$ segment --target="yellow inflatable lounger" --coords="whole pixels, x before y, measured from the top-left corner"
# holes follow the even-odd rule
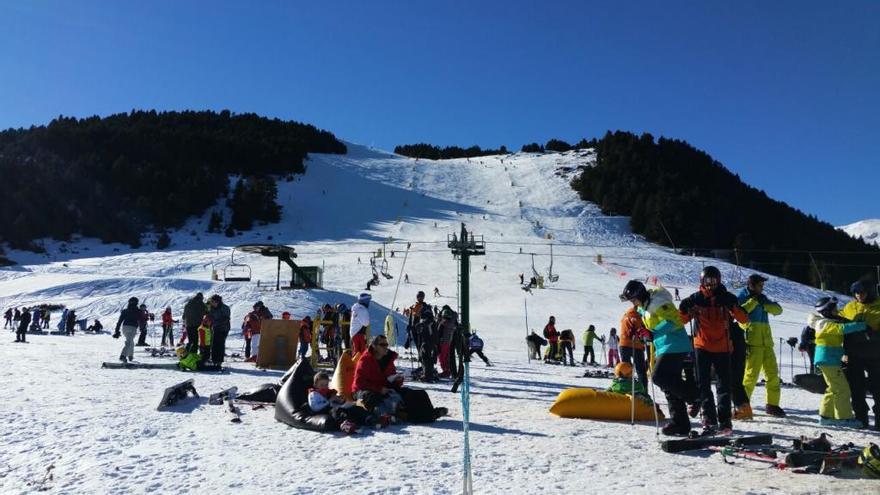
[[[352,389],[354,376],[355,362],[352,358],[350,351],[346,350],[341,355],[331,381],[331,388],[335,389],[346,401],[353,401],[353,396]]]
[[[586,388],[570,388],[562,391],[550,409],[552,414],[565,418],[597,419],[608,420],[630,420],[632,412],[631,396],[627,394],[622,394]],[[635,419],[642,421],[654,421],[654,413],[652,407],[640,399],[636,399],[635,406]],[[658,419],[664,419],[663,413],[658,411]]]

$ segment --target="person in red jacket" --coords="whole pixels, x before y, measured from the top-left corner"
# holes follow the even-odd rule
[[[301,321],[299,332],[299,352],[300,359],[305,359],[311,345],[312,337],[312,321],[309,316],[305,316]]]
[[[366,352],[362,353],[355,367],[352,390],[356,399],[382,423],[392,419],[402,399],[398,391],[403,383],[403,375],[397,372],[394,362],[398,355],[388,349],[388,342],[385,336],[380,334],[374,337]]]
[[[732,317],[742,324],[748,322],[748,316],[738,304],[737,297],[728,291],[722,283],[720,271],[713,266],[706,266],[701,273],[699,290],[681,301],[679,308],[683,324],[693,321],[692,329],[695,352],[695,366],[703,418],[703,427],[707,434],[714,431],[719,427],[723,430],[732,430],[732,410],[731,398],[732,384],[731,357],[734,350],[731,334]],[[711,371],[713,367],[718,380],[716,387],[718,398],[718,408],[711,390]]]
[[[550,316],[548,322],[545,326],[543,332],[544,337],[546,338],[549,344],[547,356],[544,361],[557,359],[559,334],[555,327],[555,316]]]
[[[173,328],[174,323],[177,323],[178,320],[174,320],[172,316],[171,307],[167,307],[161,316],[162,320],[163,335],[162,336],[161,345],[163,348],[166,344],[166,336],[167,338],[169,347],[174,345]]]

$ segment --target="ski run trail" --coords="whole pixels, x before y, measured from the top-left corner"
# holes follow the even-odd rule
[[[196,292],[220,293],[233,312],[227,353],[242,352],[239,323],[255,301],[262,300],[277,317],[286,309],[296,318],[313,313],[323,302],[352,304],[371,276],[369,257],[390,237],[388,271],[396,277],[374,288],[370,311],[375,334],[391,306],[408,241],[411,245],[395,307],[411,305],[418,290],[426,291],[428,303],[457,307],[457,263],[447,247],[447,235],[459,232],[461,222],[487,242],[486,256],[471,259],[471,323],[486,342],[485,354],[497,365],[487,369],[479,359],[471,365],[470,432],[474,490],[478,493],[879,493],[879,482],[789,473],[740,459],[727,465],[717,453],[665,454],[658,447],[654,423],[559,419],[547,411],[558,393],[568,387],[607,387],[610,380],[583,378],[584,368],[556,366],[526,360],[526,323],[539,334],[550,315],[556,315],[558,330],[573,328],[577,339],[576,360],[582,356],[580,337],[589,323],[605,336],[629,306],[617,299],[627,279],[636,278],[679,289],[683,297],[695,290],[702,265],[716,264],[732,292],[751,273],[714,260],[677,255],[631,233],[627,218],[603,216],[597,206],[581,201],[568,184],[579,167],[594,164],[593,151],[514,155],[443,161],[414,160],[350,144],[348,155],[311,155],[306,175],[279,184],[278,200],[284,207],[282,223],[258,227],[233,239],[206,233],[207,214],[173,234],[171,248],[155,252],[149,239],[140,250],[84,238],[65,245],[46,240],[48,254],[9,252],[20,265],[0,270],[0,308],[55,302],[76,309],[79,318],[99,318],[110,331],[127,299],[137,295],[157,317],[167,305],[179,319],[184,302]],[[29,345],[16,344],[10,331],[0,345],[0,358],[8,371],[0,375],[5,397],[0,403],[0,493],[31,493],[43,487],[54,493],[461,493],[463,438],[460,394],[449,393],[449,383],[412,385],[428,389],[435,406],[449,407],[450,415],[428,425],[403,424],[350,436],[315,433],[287,427],[274,419],[273,408],[242,407],[242,424],[229,422],[222,407],[207,405],[207,395],[235,385],[241,391],[279,379],[282,373],[228,360],[224,373],[188,373],[170,370],[104,370],[101,361],[116,361],[123,343],[106,335],[29,335]],[[738,434],[772,433],[782,445],[799,436],[831,431],[834,444],[851,441],[860,446],[879,439],[874,432],[819,427],[817,409],[821,397],[796,388],[783,388],[782,405],[790,416],[781,420],[763,414],[764,389],[759,386],[753,395],[755,421],[733,423]],[[273,291],[276,267],[273,259],[237,253],[235,259],[253,268],[252,283],[214,282],[210,273],[229,264],[232,245],[256,242],[295,245],[301,265],[324,265],[324,290]],[[765,293],[783,303],[784,313],[770,320],[776,338],[798,337],[818,290],[770,276]],[[162,413],[155,409],[165,387],[192,377],[200,395]],[[532,268],[547,276],[551,242],[558,281],[527,295],[520,287],[518,273],[529,279]],[[782,379],[805,370],[801,354],[782,344]],[[138,347],[135,358],[141,362],[171,361],[151,357]],[[401,347],[398,368],[411,368]],[[158,344],[158,321],[149,329]],[[53,479],[40,484],[50,465]]]

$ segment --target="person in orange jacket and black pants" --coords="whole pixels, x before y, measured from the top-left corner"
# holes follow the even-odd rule
[[[748,317],[744,310],[739,307],[736,296],[728,291],[722,283],[720,271],[715,266],[706,266],[701,273],[699,290],[686,298],[680,303],[679,310],[683,323],[694,321],[693,327],[695,354],[695,364],[702,411],[702,420],[704,433],[712,433],[720,427],[723,431],[732,430],[732,409],[731,396],[733,375],[731,370],[732,356],[734,348],[731,338],[732,317],[741,323],[748,323]],[[716,388],[718,397],[717,406],[711,390],[711,371],[713,367],[718,381]]]
[[[643,323],[642,318],[634,308],[630,308],[623,316],[621,321],[620,340],[619,344],[621,361],[633,365],[636,371],[638,379],[646,388],[648,386],[647,377],[647,368],[645,354],[645,344],[643,338],[649,334]]]

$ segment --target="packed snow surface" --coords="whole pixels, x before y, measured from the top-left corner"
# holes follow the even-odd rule
[[[837,228],[856,238],[860,237],[866,242],[880,245],[880,219],[868,219],[860,221]]]
[[[524,339],[528,327],[540,333],[550,314],[556,316],[558,329],[572,328],[578,340],[588,324],[594,324],[604,336],[628,307],[617,298],[627,279],[636,278],[688,294],[695,289],[700,268],[708,262],[718,265],[732,291],[750,274],[725,263],[675,254],[631,234],[626,218],[604,216],[596,206],[582,202],[568,184],[580,166],[591,166],[596,158],[589,150],[559,154],[519,154],[463,160],[431,161],[410,159],[351,145],[349,155],[312,155],[305,176],[279,184],[279,200],[284,206],[283,220],[231,239],[205,232],[208,218],[196,219],[175,235],[166,251],[102,244],[85,238],[66,245],[47,241],[48,255],[9,252],[20,265],[0,271],[0,308],[55,302],[75,309],[80,318],[99,318],[111,329],[127,298],[137,296],[157,315],[168,305],[179,318],[184,302],[197,291],[221,294],[232,309],[234,330],[255,301],[262,300],[275,313],[312,314],[323,302],[352,304],[371,276],[369,257],[387,241],[386,262],[393,277],[374,289],[370,316],[377,329],[390,309],[412,304],[416,291],[425,290],[431,303],[457,307],[457,265],[447,246],[447,235],[459,232],[461,223],[486,240],[487,256],[473,259],[471,278],[471,322],[486,342],[486,354],[497,366],[472,365],[470,444],[476,493],[572,493],[590,491],[625,493],[878,493],[878,482],[782,472],[751,461],[723,462],[720,455],[703,452],[673,455],[659,451],[654,424],[562,419],[547,413],[556,395],[567,387],[607,387],[610,380],[582,378],[584,368],[528,362]],[[273,408],[243,408],[242,424],[230,423],[221,408],[195,398],[163,413],[155,409],[165,387],[191,377],[202,396],[235,385],[241,390],[279,379],[281,372],[255,369],[252,364],[230,361],[226,373],[188,373],[166,370],[106,370],[100,363],[117,359],[122,343],[105,335],[29,336],[30,344],[13,344],[9,332],[0,353],[8,371],[0,376],[0,386],[6,393],[0,411],[7,424],[0,433],[0,493],[30,493],[43,486],[56,493],[461,493],[463,423],[460,395],[449,393],[449,383],[426,385],[436,406],[449,407],[450,415],[430,425],[403,425],[347,436],[295,430],[273,420]],[[221,274],[230,261],[232,245],[255,242],[283,243],[297,247],[299,264],[324,266],[324,291],[273,291],[276,265],[271,259],[236,252],[234,262],[251,266],[252,283],[212,282],[212,269]],[[781,445],[800,435],[814,436],[825,430],[817,425],[819,396],[795,388],[783,388],[782,405],[790,415],[783,420],[763,415],[764,389],[758,386],[753,397],[757,419],[733,425],[740,434],[772,432]],[[816,290],[771,276],[765,292],[782,303],[786,312],[771,320],[775,337],[799,336]],[[552,270],[560,279],[528,294],[521,289],[518,274],[548,273],[552,243]],[[803,357],[780,343],[783,380],[804,370]],[[877,434],[844,429],[834,432],[833,442],[877,442]],[[232,334],[226,352],[241,352],[242,338]],[[410,277],[393,300],[401,272]],[[162,361],[138,350],[142,362]],[[404,350],[397,367],[410,369]],[[49,465],[54,478],[41,484]]]

